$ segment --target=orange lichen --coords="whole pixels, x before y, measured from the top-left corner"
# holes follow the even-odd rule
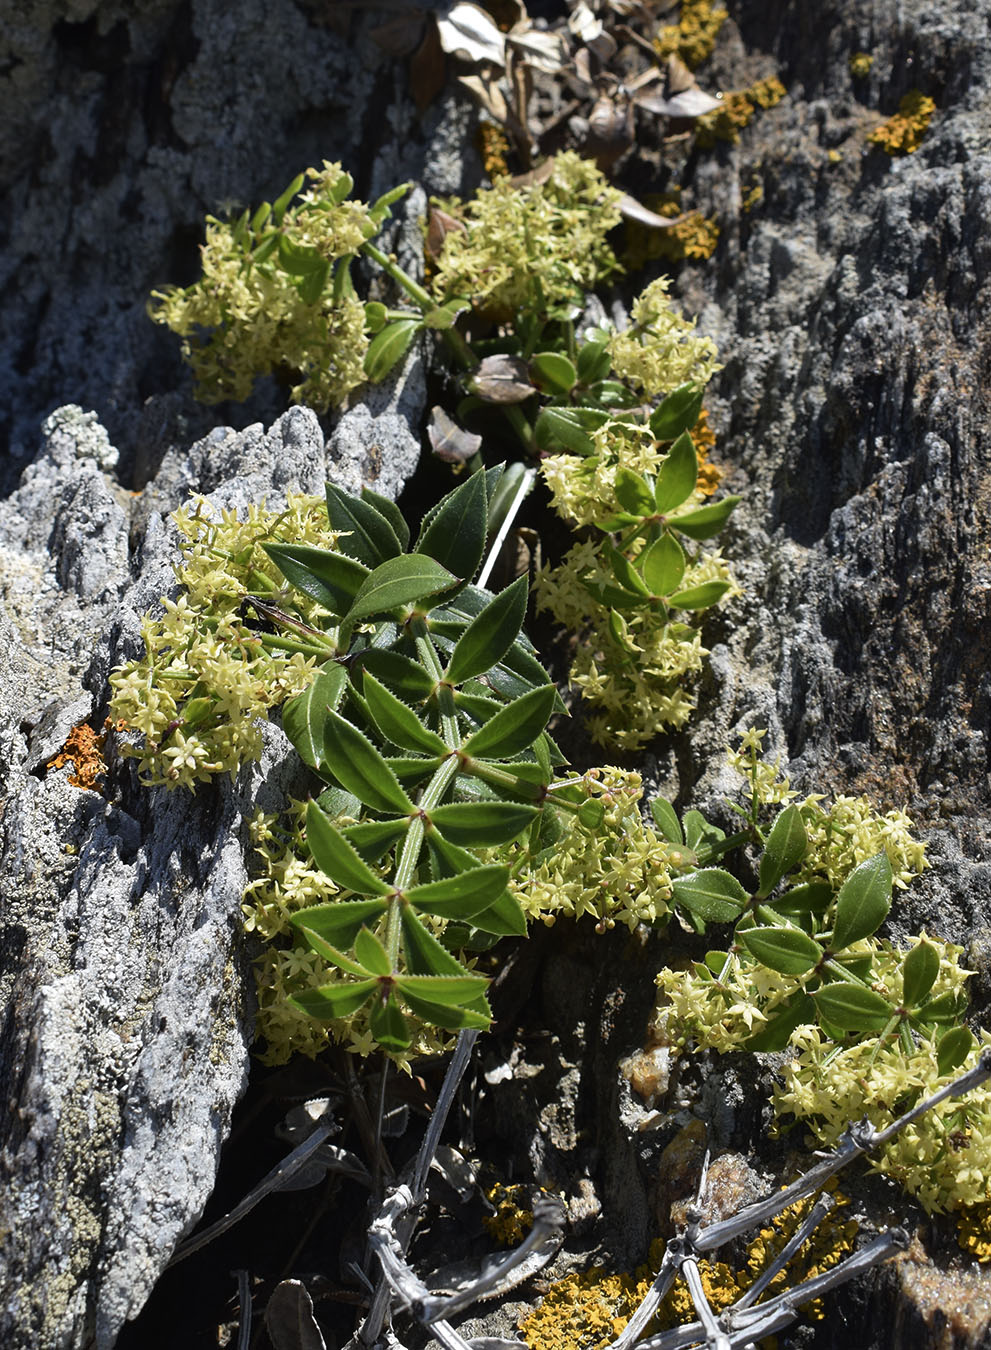
[[[991,1205],[984,1204],[965,1208],[959,1214],[957,1221],[957,1239],[960,1247],[980,1263],[991,1263]]]
[[[715,435],[708,423],[708,412],[704,408],[691,432],[695,446],[699,463],[698,468],[697,489],[707,498],[714,493],[722,477],[722,470],[715,464],[708,462],[709,453],[715,447]]]
[[[696,144],[701,148],[711,148],[718,141],[737,143],[741,131],[750,123],[758,109],[769,109],[781,101],[788,91],[777,77],[771,76],[746,89],[727,93],[724,97],[720,107],[698,118],[696,125]]]
[[[711,0],[682,0],[679,22],[675,25],[668,25],[661,28],[654,41],[655,48],[662,59],[675,54],[690,68],[694,69],[711,55],[719,29],[728,17],[728,11],[724,8],[714,8]]]
[[[98,734],[89,724],[83,723],[72,728],[62,748],[46,767],[50,769],[59,769],[71,762],[75,770],[68,775],[68,783],[81,789],[99,791],[99,781],[107,771],[103,755],[107,732],[113,728],[109,719],[105,722],[103,734]]]
[[[901,99],[898,113],[883,123],[867,136],[868,142],[879,147],[891,156],[897,156],[914,153],[920,145],[936,107],[934,100],[914,88]]]
[[[503,1246],[510,1247],[518,1245],[533,1227],[533,1212],[523,1204],[527,1197],[525,1186],[496,1183],[485,1191],[485,1196],[495,1208],[495,1214],[484,1216],[482,1221],[489,1234]]]
[[[653,228],[632,222],[627,222],[627,241],[622,260],[625,267],[632,272],[641,269],[649,259],[663,258],[675,261],[708,259],[714,253],[721,232],[715,218],[708,218],[698,211],[683,214],[678,191],[664,194],[648,194],[643,203],[656,214],[677,221],[669,228]]]
[[[508,175],[509,171],[507,159],[510,144],[503,130],[493,122],[483,121],[478,124],[476,135],[476,146],[482,159],[483,166],[486,176],[491,180]]]

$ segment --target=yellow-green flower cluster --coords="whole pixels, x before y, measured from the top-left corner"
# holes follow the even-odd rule
[[[667,295],[671,279],[663,276],[650,283],[633,304],[631,328],[611,336],[608,344],[615,376],[640,388],[649,399],[659,397],[684,384],[702,388],[718,368],[716,347],[711,338],[696,335],[696,322],[685,318]]]
[[[252,224],[207,218],[206,241],[201,250],[202,277],[188,288],[170,287],[151,293],[150,317],[183,337],[182,354],[194,372],[197,398],[206,403],[249,397],[256,376],[282,371],[293,380],[292,398],[322,411],[341,402],[364,379],[363,362],[367,346],[363,305],[352,295],[335,295],[330,279],[315,297],[306,288],[306,274],[290,274],[280,265],[278,252],[254,256],[272,237],[272,223],[264,216]],[[278,231],[291,248],[311,250],[329,265],[354,253],[375,230],[365,203],[334,200],[344,175],[340,165],[324,162],[323,168],[306,171],[312,185],[285,213]]]
[[[909,1054],[896,1042],[882,1045],[876,1036],[839,1051],[816,1027],[806,1026],[794,1033],[797,1057],[782,1067],[783,1086],[775,1091],[774,1106],[777,1117],[795,1116],[806,1123],[817,1140],[830,1147],[850,1122],[866,1117],[877,1127],[883,1127],[918,1100],[934,1092],[974,1064],[981,1051],[991,1044],[991,1034],[985,1032],[963,1066],[944,1075],[938,1073],[936,1040],[922,1039]],[[991,1091],[986,1084],[961,1097],[947,1099],[898,1134],[871,1165],[900,1183],[931,1213],[991,1201]]]
[[[564,832],[547,851],[515,872],[509,885],[527,915],[552,925],[558,917],[577,919],[589,914],[602,932],[621,922],[632,930],[642,923],[652,925],[668,915],[671,892],[670,867],[680,862],[681,852],[647,825],[641,813],[642,782],[639,774],[606,766],[584,775],[584,792],[606,808],[601,823],[588,827],[574,814],[564,815]],[[523,845],[515,845],[515,858],[523,856]]]
[[[615,492],[616,473],[620,466],[639,474],[655,475],[667,456],[647,426],[611,418],[591,434],[595,452],[587,456],[564,454],[547,456],[541,462],[541,473],[552,495],[552,507],[571,525],[593,525],[614,515],[620,508]],[[680,510],[694,509],[703,498],[696,492]]]
[[[786,804],[794,800],[798,794],[790,789],[790,780],[781,770],[781,756],[772,764],[764,757],[762,743],[767,734],[766,729],[752,728],[742,734],[738,749],[727,748],[727,763],[749,782],[749,795],[757,807],[775,804]],[[820,797],[816,796],[805,800],[818,801]]]
[[[124,753],[138,759],[145,783],[190,788],[225,772],[233,776],[244,761],[259,758],[261,747],[260,719],[287,698],[301,692],[313,679],[315,657],[271,646],[245,624],[238,611],[246,593],[277,592],[283,579],[260,545],[281,538],[325,548],[336,546],[338,535],[328,527],[325,502],[319,498],[294,495],[282,513],[251,505],[244,520],[228,509],[214,515],[203,497],[175,513],[174,520],[182,539],[183,562],[175,571],[182,591],[176,600],[162,599],[164,613],[155,619],[147,615],[140,626],[146,654],[112,673],[110,715],[141,735],[139,743],[125,746]],[[303,622],[323,628],[328,616],[299,592],[297,615]]]
[[[476,307],[503,321],[524,306],[539,311],[581,306],[583,293],[620,269],[605,236],[621,221],[618,205],[621,196],[594,165],[571,151],[557,156],[545,181],[515,187],[507,177],[479,192],[471,203],[445,202],[446,208],[463,222],[467,229],[449,231],[436,264],[432,288],[440,298],[470,297]]]

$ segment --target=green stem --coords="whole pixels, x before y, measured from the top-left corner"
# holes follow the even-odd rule
[[[417,816],[411,822],[406,834],[392,883],[397,892],[404,892],[411,883],[419,857],[425,832],[423,816]],[[459,768],[459,761],[453,754],[437,770],[424,791],[418,804],[421,812],[426,812],[439,803]],[[386,926],[385,945],[393,970],[398,970],[399,949],[401,929],[400,918],[402,901],[395,897],[390,903]]]
[[[436,307],[433,299],[427,290],[417,282],[392,258],[367,240],[360,247],[360,251],[370,258],[398,283],[425,312]]]

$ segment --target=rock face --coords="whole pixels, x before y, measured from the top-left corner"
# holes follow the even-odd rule
[[[4,1346],[110,1347],[207,1197],[229,1113],[243,1082],[249,1015],[235,929],[245,863],[235,823],[263,789],[277,793],[291,771],[279,733],[270,733],[264,764],[234,785],[180,803],[120,780],[112,803],[43,771],[73,726],[98,713],[111,666],[134,652],[139,616],[171,585],[172,541],[163,516],[193,489],[229,505],[321,484],[327,466],[348,487],[369,476],[391,496],[414,465],[422,388],[414,368],[382,407],[354,408],[326,438],[310,413],[286,413],[265,435],[276,395],[262,393],[244,410],[207,413],[190,404],[171,338],[147,324],[142,305],[153,284],[191,279],[203,213],[272,196],[303,163],[342,158],[366,198],[407,177],[446,193],[472,178],[471,110],[451,97],[417,121],[401,71],[369,42],[363,13],[346,44],[308,0],[33,1],[1,17],[0,180],[6,190],[5,313],[0,391],[8,489],[34,460],[0,511],[3,587],[0,614],[0,771],[4,795],[0,977],[6,1013],[0,1044],[3,1101],[0,1267],[9,1270],[0,1325]],[[711,262],[679,270],[675,290],[719,345],[724,368],[710,401],[729,487],[744,494],[726,543],[747,594],[711,631],[712,659],[693,729],[648,765],[654,781],[703,807],[720,801],[722,748],[736,728],[765,724],[803,790],[867,792],[883,805],[908,805],[931,832],[932,869],[894,917],[905,932],[923,925],[967,945],[979,1009],[991,1006],[991,785],[987,752],[991,708],[988,405],[991,178],[991,0],[823,0],[731,0],[707,83],[733,90],[775,73],[788,97],[690,167],[694,208],[718,216],[722,240]],[[572,1219],[583,1236],[603,1216],[615,1261],[639,1260],[655,1219],[647,1177],[661,1164],[614,1064],[636,1046],[645,1007],[646,959],[580,935],[546,956],[542,1016],[556,1041],[491,1063],[490,1120],[527,1167],[569,1181]],[[919,1343],[978,1345],[981,1317],[955,1322],[947,1342],[929,1314],[957,1297],[909,1274],[885,1286],[897,1316],[871,1314],[869,1343],[881,1350],[907,1325]],[[700,1106],[716,1148],[741,1147],[758,1132],[760,1083],[713,1068]],[[912,87],[934,98],[938,111],[916,154],[892,160],[865,137]],[[413,254],[416,228],[407,223],[393,246]],[[855,52],[874,57],[866,77],[850,74]],[[625,1249],[616,1214],[632,1217]]]

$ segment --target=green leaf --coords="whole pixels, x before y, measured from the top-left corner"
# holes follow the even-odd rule
[[[602,825],[605,815],[605,805],[599,798],[587,798],[580,806],[577,813],[578,822],[585,828],[592,830],[598,830]]]
[[[523,937],[527,935],[527,921],[516,897],[507,889],[495,903],[472,917],[471,924],[473,928],[498,937],[508,936]]]
[[[556,352],[550,351],[535,354],[531,359],[529,365],[530,379],[544,392],[551,395],[561,395],[569,393],[577,382],[578,377],[575,365],[565,356]]]
[[[358,728],[335,712],[328,711],[325,733],[324,762],[336,779],[366,805],[374,810],[388,813],[413,814],[416,809],[401,786],[396,775],[373,744]]]
[[[706,609],[717,603],[731,588],[730,583],[722,581],[711,581],[667,596],[667,602],[670,607],[695,611]]]
[[[385,760],[387,766],[404,786],[415,786],[434,773],[440,766],[443,761],[441,757],[413,757],[389,757]]]
[[[315,600],[334,615],[344,615],[369,572],[365,566],[339,552],[321,549],[306,545],[263,544],[265,551],[289,583]]]
[[[295,245],[285,234],[279,236],[278,251],[278,261],[282,270],[293,277],[301,277],[313,272],[323,270],[328,262],[319,251],[312,247]]]
[[[410,974],[432,976],[444,975],[458,977],[465,976],[466,970],[428,930],[408,906],[403,906],[401,913],[401,926],[407,966]]]
[[[650,430],[658,441],[672,441],[682,433],[694,427],[700,415],[704,391],[696,389],[692,384],[683,384],[667,395],[650,418]]]
[[[659,469],[654,492],[654,509],[659,514],[665,515],[686,501],[696,487],[698,475],[698,462],[694,444],[686,431],[678,437]]]
[[[718,868],[705,868],[688,874],[673,881],[672,888],[676,901],[705,922],[725,923],[735,921],[747,904],[748,895],[738,881],[728,873]]]
[[[387,910],[387,901],[380,899],[352,901],[338,901],[308,907],[290,917],[290,923],[308,938],[310,933],[337,948],[351,948],[359,929],[368,922],[377,918]]]
[[[331,265],[325,260],[321,268],[309,271],[295,282],[295,286],[303,302],[308,305],[316,305],[321,298],[329,283],[331,271]]]
[[[414,553],[387,559],[365,577],[345,617],[345,623],[353,624],[376,615],[386,614],[400,606],[413,603],[449,588],[459,580],[433,558],[419,553]]]
[[[638,564],[648,589],[652,595],[661,597],[670,595],[680,584],[686,568],[686,560],[684,552],[677,540],[666,530],[638,559]]]
[[[383,821],[367,821],[340,828],[340,832],[365,862],[375,863],[387,852],[392,845],[405,836],[410,824],[410,817],[402,817],[398,819]]]
[[[363,498],[351,496],[329,481],[326,485],[328,521],[331,529],[347,534],[339,543],[340,550],[371,568],[403,552],[403,548],[389,520],[371,503]]]
[[[777,1052],[786,1048],[795,1029],[800,1025],[813,1023],[816,1019],[816,1009],[809,994],[799,993],[780,1006],[776,1014],[770,1017],[761,1029],[743,1043],[743,1048],[750,1051]]]
[[[448,568],[460,578],[469,580],[475,575],[485,550],[488,525],[488,497],[485,473],[477,472],[444,498],[424,519],[416,546],[416,553],[426,555]]]
[[[640,573],[629,559],[619,550],[605,541],[601,547],[601,554],[608,562],[615,578],[621,588],[630,593],[644,597],[649,596],[650,592]]]
[[[467,920],[495,903],[507,885],[509,868],[493,864],[487,864],[445,879],[414,886],[405,892],[406,901],[417,909],[446,919]]]
[[[685,842],[681,826],[674,808],[670,801],[662,797],[657,797],[651,803],[651,810],[654,821],[662,837],[679,846],[684,846]]]
[[[462,754],[489,759],[501,759],[510,757],[526,749],[544,730],[553,710],[555,693],[554,686],[549,684],[532,690],[504,707],[462,744]]]
[[[583,456],[592,455],[596,449],[590,433],[610,419],[607,411],[591,408],[559,407],[548,406],[542,409],[534,423],[534,440],[539,450],[556,451],[562,448]]]
[[[921,940],[906,956],[903,963],[903,985],[902,1004],[909,1009],[917,1008],[928,995],[938,976],[940,967],[940,959],[936,946],[925,940]]]
[[[525,616],[528,597],[528,581],[526,576],[521,576],[492,600],[472,621],[456,642],[444,678],[448,683],[457,684],[486,672],[503,659],[517,638]]]
[[[389,190],[378,198],[369,208],[369,214],[378,228],[384,221],[391,216],[391,206],[408,192],[413,184],[409,182],[405,182]],[[348,196],[353,186],[353,181],[344,195]],[[350,181],[350,175],[343,176]]]
[[[355,939],[354,946],[355,956],[366,969],[376,976],[389,976],[392,972],[392,964],[384,946],[377,936],[366,927],[361,927]]]
[[[916,1012],[919,1021],[927,1025],[954,1023],[959,1021],[966,1007],[966,998],[952,991],[948,991],[935,998],[926,1001]]]
[[[410,535],[408,526],[398,505],[392,500],[367,487],[363,487],[361,491],[361,498],[372,506],[384,516],[391,526],[400,544],[402,551],[408,547]]]
[[[752,955],[765,966],[780,973],[791,975],[803,974],[818,965],[824,954],[822,948],[809,936],[798,929],[781,927],[759,927],[738,930],[738,938]]]
[[[872,935],[883,922],[889,911],[893,878],[891,867],[886,854],[882,852],[860,864],[851,872],[838,893],[831,946],[833,951],[840,951],[861,939]]]
[[[310,1016],[319,1020],[330,1020],[350,1016],[366,1003],[377,987],[378,981],[373,978],[353,983],[330,984],[301,992],[290,998],[289,1002]]]
[[[400,976],[395,983],[404,996],[412,994],[419,999],[441,1007],[457,1007],[474,1001],[484,994],[489,982],[486,977],[464,971],[459,975],[426,975]]]
[[[603,330],[594,330],[602,335],[586,341],[579,349],[577,355],[577,373],[579,381],[584,385],[589,385],[604,379],[609,375],[612,364],[611,353],[606,345],[607,335]]]
[[[878,994],[864,987],[844,982],[829,983],[813,992],[812,996],[821,1015],[829,1023],[845,1031],[866,1032],[883,1030],[892,1018],[893,1010],[890,1004]]]
[[[808,840],[799,808],[793,804],[784,807],[776,818],[769,834],[759,867],[759,899],[768,896],[785,876],[795,868],[808,850]]]
[[[412,1011],[428,1024],[452,1031],[473,1028],[484,1030],[490,1026],[492,1019],[490,1012],[460,1007],[449,1007],[424,1000],[404,986],[402,990],[403,997]]]
[[[408,351],[416,334],[423,328],[419,318],[402,318],[389,323],[373,337],[367,349],[364,360],[364,371],[367,378],[376,383],[383,380]]]
[[[458,846],[472,848],[489,847],[509,843],[523,831],[536,815],[536,808],[517,803],[494,801],[453,803],[431,808],[428,819],[445,837]]]
[[[668,518],[669,527],[697,540],[705,540],[715,535],[722,529],[735,506],[742,498],[730,495],[717,502],[709,504],[680,516]]]
[[[615,495],[621,506],[635,516],[644,517],[654,515],[654,501],[653,494],[642,476],[621,465],[617,469],[615,477]]]
[[[378,729],[385,738],[401,748],[433,755],[444,756],[449,750],[441,736],[421,723],[415,712],[392,693],[370,673],[366,671],[363,683],[363,690],[370,713]]]
[[[394,997],[391,993],[384,1003],[376,1001],[372,1008],[369,1018],[369,1027],[376,1041],[383,1049],[399,1053],[408,1049],[411,1042],[409,1027]]]
[[[696,810],[689,810],[684,813],[682,820],[686,845],[694,852],[703,853],[726,839],[725,832],[719,827],[706,820],[704,816]]]
[[[365,327],[366,331],[373,334],[379,332],[386,324],[388,312],[387,308],[383,303],[376,301],[369,301],[364,304],[365,316]]]
[[[423,701],[429,697],[434,687],[434,681],[418,662],[391,650],[372,648],[360,654],[357,663],[362,672],[370,672],[395,693],[407,699]]]
[[[282,726],[303,761],[311,768],[318,768],[323,754],[324,730],[327,708],[337,710],[347,683],[347,670],[343,665],[332,663],[323,667],[308,687],[300,694],[285,703],[282,710]]]
[[[937,1066],[940,1076],[946,1075],[961,1067],[966,1060],[974,1045],[974,1037],[968,1027],[960,1026],[948,1030],[939,1038],[937,1052]]]
[[[775,910],[784,915],[796,915],[800,916],[825,913],[834,897],[832,887],[826,882],[810,882],[793,887],[775,900],[774,905]]]
[[[264,229],[268,222],[272,214],[272,204],[266,201],[261,203],[251,218],[250,224],[251,232],[257,235]]]
[[[306,834],[308,846],[316,864],[329,879],[350,891],[364,895],[379,896],[389,894],[389,888],[372,872],[353,847],[317,805],[313,800],[307,805],[306,820]]]

